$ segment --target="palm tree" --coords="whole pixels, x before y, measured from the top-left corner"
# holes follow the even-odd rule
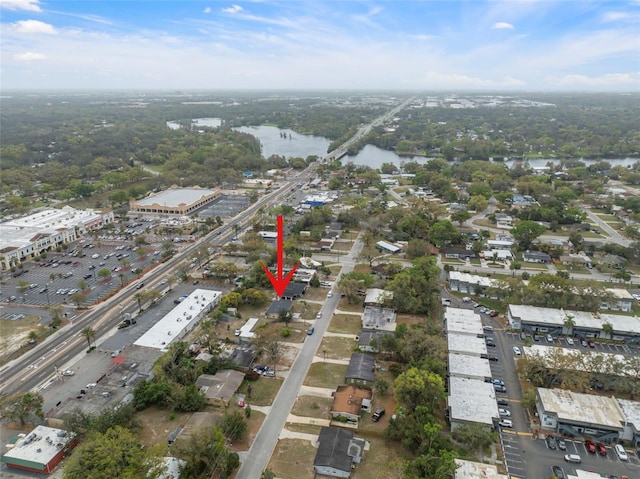
[[[605,334],[606,337],[607,335],[610,339],[611,338],[614,330],[613,326],[609,323],[608,322],[603,324],[602,329]]]
[[[572,335],[572,330],[576,323],[574,319],[574,316],[569,314],[565,318],[563,323],[566,330],[566,334],[569,336]]]
[[[93,340],[95,346],[95,340],[96,332],[89,326],[88,326],[81,330],[81,334],[87,339],[89,347],[90,350],[91,348],[91,341]]]
[[[140,313],[142,310],[142,303],[145,299],[145,293],[141,292],[139,292],[134,295],[134,296],[136,299],[138,304],[139,310]]]

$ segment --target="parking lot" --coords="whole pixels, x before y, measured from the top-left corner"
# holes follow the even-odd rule
[[[231,217],[245,210],[249,205],[249,197],[245,195],[222,195],[207,206],[198,211],[198,215],[201,217],[213,217],[217,216],[224,217]]]
[[[107,244],[96,245],[75,243],[70,245],[67,253],[50,253],[45,261],[30,261],[25,263],[22,273],[18,276],[6,271],[3,276],[0,301],[12,304],[22,304],[47,307],[52,305],[71,303],[70,296],[77,292],[83,292],[87,297],[86,304],[91,304],[137,276],[132,270],[143,270],[151,264],[159,260],[159,253],[147,247],[149,254],[139,257],[132,242],[114,241]],[[110,276],[102,278],[100,270],[109,270]],[[22,292],[19,284],[29,285]]]
[[[554,338],[551,342],[547,340],[546,336],[541,334],[534,340],[532,335],[533,345],[551,346],[588,351],[596,351],[615,354],[640,354],[640,348],[634,345],[607,343],[596,341],[592,341],[592,347],[588,345],[584,347],[579,339],[573,339],[573,344],[568,343],[566,338]],[[520,333],[512,332],[505,334],[513,341],[522,344],[523,342],[520,337]]]

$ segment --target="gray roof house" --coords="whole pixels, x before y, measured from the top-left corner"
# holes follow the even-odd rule
[[[393,332],[389,331],[381,330],[367,329],[363,329],[360,333],[358,337],[358,348],[362,351],[367,352],[371,352],[376,353],[380,351],[380,347],[383,336],[389,335],[393,335]]]
[[[353,353],[348,366],[345,378],[346,384],[354,384],[370,388],[373,387],[376,378],[375,371],[375,360],[373,356],[362,353]]]
[[[314,463],[314,469],[317,474],[334,477],[345,478],[349,478],[354,464],[360,463],[365,447],[365,441],[354,437],[354,431],[333,427],[322,427],[318,440],[319,444]]]
[[[523,259],[525,262],[529,262],[546,264],[551,263],[551,259],[550,255],[542,252],[533,251],[531,252],[527,252],[523,253]]]

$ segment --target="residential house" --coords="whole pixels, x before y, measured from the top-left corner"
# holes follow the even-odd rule
[[[345,420],[348,423],[357,425],[362,411],[371,412],[372,391],[369,389],[361,388],[351,385],[337,386],[336,392],[331,393],[334,399],[331,408],[330,413],[333,419],[341,422]]]
[[[392,335],[394,332],[385,330],[366,329],[362,329],[358,336],[358,348],[360,351],[367,352],[376,353],[380,352],[380,347],[383,336]]]
[[[385,308],[370,306],[365,306],[362,318],[362,329],[380,329],[394,332],[396,328],[396,314],[394,309],[390,308]]]
[[[474,295],[483,294],[487,288],[493,287],[496,288],[499,286],[499,282],[494,279],[482,276],[456,271],[449,271],[449,286],[451,290]]]
[[[609,299],[602,301],[599,309],[617,310],[625,312],[631,312],[634,300],[633,295],[628,290],[620,288],[606,288],[605,291],[609,295]]]
[[[295,282],[290,282],[287,286],[285,290],[282,295],[282,299],[294,301],[292,300],[302,297],[304,294],[308,285],[307,283]]]
[[[487,249],[492,250],[506,250],[511,249],[514,245],[514,241],[508,240],[488,240],[486,244]]]
[[[352,353],[345,377],[345,382],[349,385],[355,384],[372,389],[376,378],[375,371],[375,358],[371,355],[360,353]]]
[[[364,306],[381,306],[385,303],[390,302],[393,298],[393,292],[377,288],[368,288],[365,292]]]
[[[318,449],[315,457],[313,466],[316,473],[321,475],[342,478],[349,478],[355,465],[360,463],[363,455],[366,443],[363,439],[354,438],[354,432],[349,430],[333,427],[322,427],[318,440]]]
[[[570,264],[582,266],[586,266],[592,264],[592,260],[588,256],[580,254],[567,254],[569,255],[564,255],[559,258],[562,263],[566,265]]]
[[[503,262],[509,260],[513,260],[514,256],[511,250],[498,249],[491,250],[485,251],[480,255],[487,261],[501,261]]]
[[[290,311],[292,307],[292,301],[286,299],[274,300],[265,313],[267,318],[272,319],[277,319],[281,310]]]
[[[469,260],[475,257],[473,251],[460,248],[446,248],[444,251],[445,259],[455,259],[464,261]]]
[[[208,404],[221,407],[227,407],[235,393],[242,383],[245,377],[245,373],[234,370],[226,369],[218,371],[215,375],[204,374],[198,377],[196,381],[196,385],[205,396]]]
[[[551,257],[547,254],[542,252],[532,251],[523,253],[523,260],[526,262],[545,264],[551,263]]]
[[[384,253],[388,253],[395,254],[401,252],[402,252],[402,247],[396,244],[394,244],[384,241],[378,241],[376,244],[377,248],[383,252]]]

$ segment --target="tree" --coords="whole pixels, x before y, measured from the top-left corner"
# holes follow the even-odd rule
[[[51,321],[50,326],[55,329],[61,324],[64,313],[64,307],[60,304],[52,305],[47,308],[51,316]]]
[[[282,309],[278,312],[278,321],[284,322],[286,327],[287,326],[293,318],[293,316],[290,310]]]
[[[491,431],[491,428],[479,423],[473,423],[471,424],[464,424],[456,428],[452,435],[453,439],[462,443],[471,449],[479,449],[481,450],[494,442],[495,436],[494,432]]]
[[[78,308],[87,301],[87,295],[84,295],[86,294],[79,292],[75,292],[77,293],[72,294],[69,298]]]
[[[103,433],[93,433],[78,447],[67,461],[64,472],[63,479],[100,479],[121,478],[126,479],[147,478],[151,479],[160,477],[166,468],[163,464],[161,455],[154,453],[143,448],[141,443],[130,430],[120,426],[116,426]]]
[[[275,479],[276,477],[274,472],[270,469],[265,469],[262,473],[260,477],[260,479]]]
[[[511,229],[511,232],[518,243],[521,249],[526,250],[529,248],[534,239],[541,235],[546,231],[546,227],[543,226],[534,221],[525,220],[519,222],[515,227]]]
[[[389,383],[385,380],[382,378],[377,378],[374,384],[374,388],[376,392],[385,397],[389,389]]]
[[[37,393],[26,392],[17,397],[6,406],[6,414],[11,418],[15,420],[19,420],[23,427],[26,423],[27,419],[33,414],[42,419],[44,418],[44,413],[42,409],[44,402],[43,397]]]
[[[91,341],[93,340],[95,345],[95,341],[96,333],[89,325],[81,330],[81,335],[87,339],[88,343],[89,349],[91,349]]]
[[[98,277],[102,278],[103,279],[109,278],[111,275],[111,270],[107,268],[103,268],[98,271]]]
[[[186,477],[200,478],[211,477],[228,477],[233,470],[235,463],[230,456],[232,455],[226,448],[226,439],[220,428],[215,427],[203,427],[193,432],[187,441],[177,443],[172,452],[177,457],[186,461],[186,465],[181,472]]]
[[[39,336],[37,331],[31,330],[28,335],[29,340],[35,342]]]
[[[404,405],[410,409],[415,409],[417,406],[427,404],[433,406],[435,401],[446,397],[444,386],[443,378],[433,372],[412,367],[397,377],[394,383],[394,396],[398,402]]]
[[[432,225],[428,235],[428,238],[430,242],[439,248],[447,244],[457,243],[460,238],[460,234],[450,220],[439,220]]]
[[[247,424],[242,414],[238,412],[224,414],[220,427],[227,438],[231,441],[235,441],[243,436],[247,429]]]
[[[451,221],[459,222],[457,223],[461,226],[462,226],[464,222],[471,218],[472,216],[468,211],[464,210],[460,211],[458,211],[452,214],[451,217]]]

